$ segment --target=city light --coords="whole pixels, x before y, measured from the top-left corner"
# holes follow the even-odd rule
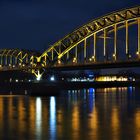
[[[116,54],[113,54],[113,57],[116,57]]]
[[[98,76],[100,77],[96,78],[96,81],[128,81],[128,79],[129,78],[125,77],[120,76],[122,77],[112,76]]]
[[[37,75],[37,76],[36,80],[39,81],[41,80],[41,74]]]
[[[77,58],[75,56],[73,59],[73,63],[76,63],[77,62]]]
[[[89,58],[89,61],[92,61],[92,58]]]
[[[95,60],[95,57],[93,56],[90,58],[89,59],[90,62]]]
[[[72,77],[71,82],[93,82],[94,80],[94,78],[85,78],[87,77],[81,78],[82,77],[78,78],[73,78]]]
[[[61,62],[62,61],[58,60],[58,64],[61,64]]]
[[[54,75],[50,77],[50,81],[55,81],[55,79]]]

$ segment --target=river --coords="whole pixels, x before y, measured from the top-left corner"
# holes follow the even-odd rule
[[[60,96],[42,97],[38,97],[11,95],[0,95],[0,139],[7,140],[5,139],[18,140],[81,140],[140,140],[140,88],[136,87],[130,87],[126,88],[124,87],[122,88],[112,88],[96,89],[96,90],[92,88],[88,89],[76,90],[69,90],[63,91]]]

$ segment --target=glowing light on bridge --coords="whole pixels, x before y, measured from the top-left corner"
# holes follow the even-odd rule
[[[73,63],[76,63],[77,62],[77,58],[75,58],[77,57],[73,58]]]
[[[36,79],[38,81],[42,80],[41,79],[41,75],[38,75]]]
[[[61,60],[58,60],[58,64],[61,64]]]
[[[36,80],[39,81],[41,80],[42,74],[39,73],[39,70],[36,76]]]

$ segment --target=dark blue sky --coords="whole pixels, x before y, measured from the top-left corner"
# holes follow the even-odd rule
[[[0,48],[22,48],[36,50],[42,50],[47,49],[49,45],[51,45],[63,37],[68,33],[74,30],[74,29],[95,18],[116,10],[118,10],[127,7],[131,7],[136,5],[140,5],[140,0],[84,0],[86,1],[78,0],[0,0]]]

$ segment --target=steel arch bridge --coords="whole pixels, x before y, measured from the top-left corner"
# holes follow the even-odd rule
[[[33,52],[24,50],[16,49],[4,49],[0,50],[0,65],[1,70],[20,69],[30,72],[34,73],[36,77],[40,77],[44,73],[39,71],[41,69],[54,68],[73,67],[81,65],[83,66],[88,64],[91,65],[101,65],[99,64],[105,65],[109,64],[128,63],[130,65],[136,62],[140,63],[140,6],[129,8],[114,12],[93,20],[77,29],[52,45],[52,46],[42,53]]]

